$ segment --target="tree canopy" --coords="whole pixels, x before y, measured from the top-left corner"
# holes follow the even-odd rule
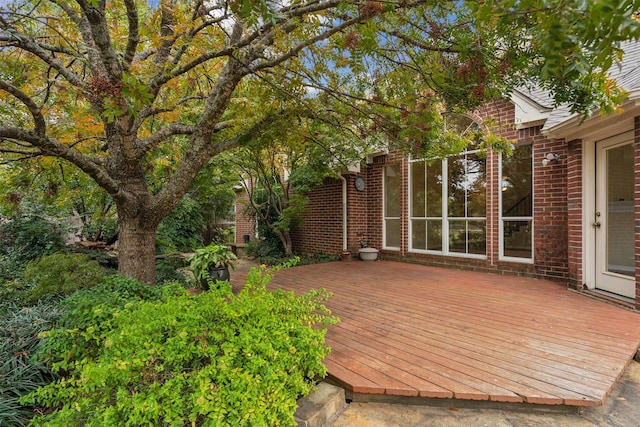
[[[355,140],[378,130],[397,142],[433,144],[441,128],[443,111],[467,111],[488,100],[507,95],[512,87],[530,82],[549,90],[558,103],[569,103],[574,111],[613,110],[626,94],[607,78],[606,70],[621,56],[621,41],[639,38],[640,28],[633,14],[640,6],[640,0],[561,1],[524,0],[458,1],[420,0],[365,1],[311,0],[162,0],[152,3],[136,0],[16,0],[0,7],[0,152],[4,164],[52,156],[75,166],[101,187],[116,205],[119,223],[119,269],[123,274],[153,283],[154,236],[158,226],[192,186],[199,171],[218,155],[241,146],[268,126],[268,119],[286,98],[302,116],[321,115],[325,125],[347,130]],[[256,103],[246,95],[258,83],[280,94]],[[152,178],[161,169],[162,179]]]

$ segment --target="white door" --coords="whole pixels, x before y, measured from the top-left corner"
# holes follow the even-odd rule
[[[596,239],[596,288],[619,295],[635,299],[635,242],[634,219],[635,206],[634,193],[634,158],[633,131],[622,134],[596,143],[596,211],[593,223]]]

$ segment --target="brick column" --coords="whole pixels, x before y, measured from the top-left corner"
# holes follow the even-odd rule
[[[582,222],[583,218],[583,191],[582,178],[583,172],[582,168],[583,162],[583,144],[581,140],[574,140],[568,143],[567,162],[567,206],[568,248],[568,276],[570,286],[577,289],[581,289],[584,283],[582,266],[583,258],[583,241],[582,232],[584,225]]]

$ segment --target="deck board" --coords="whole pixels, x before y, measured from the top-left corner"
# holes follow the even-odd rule
[[[640,315],[575,293],[556,283],[517,277],[444,269],[397,262],[378,261],[374,262],[340,262],[298,267],[277,272],[270,286],[303,292],[315,288],[326,288],[334,294],[326,304],[341,322],[328,328],[326,340],[333,351],[325,361],[330,377],[353,393],[412,397],[447,398],[542,404],[589,406],[600,406],[640,346]]]

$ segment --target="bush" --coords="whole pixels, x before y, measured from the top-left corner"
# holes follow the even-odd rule
[[[20,276],[25,263],[40,256],[50,254],[64,250],[65,245],[61,229],[54,224],[40,217],[31,215],[32,216],[19,216],[0,226],[0,279],[14,279]]]
[[[334,321],[322,304],[329,295],[324,291],[313,291],[301,296],[282,291],[268,292],[265,283],[271,278],[255,268],[250,274],[245,288],[235,297],[229,287],[192,296],[167,292],[161,300],[130,303],[102,318],[96,328],[82,327],[87,339],[97,344],[95,356],[87,360],[77,356],[69,367],[71,377],[42,388],[24,401],[44,405],[54,411],[34,420],[36,425],[66,426],[71,425],[100,426],[143,425],[258,426],[295,425],[294,414],[298,397],[309,393],[318,378],[326,374],[322,361],[329,351],[324,344],[324,329],[315,326]],[[96,309],[104,315],[103,307],[96,307],[83,315],[85,319],[96,319]],[[97,324],[82,319],[81,324]],[[58,359],[66,349],[59,348]],[[75,308],[76,317],[84,312]],[[50,339],[65,333],[58,331]]]
[[[126,306],[143,300],[156,301],[161,299],[168,294],[183,294],[185,289],[176,285],[154,286],[143,284],[134,279],[128,279],[121,276],[108,277],[103,283],[92,288],[78,291],[62,301],[60,305],[65,313],[59,321],[59,328],[45,333],[46,339],[41,350],[38,355],[39,359],[46,362],[56,372],[65,372],[72,368],[76,362],[95,357],[98,353],[102,345],[102,334],[112,329],[116,314]]]
[[[41,257],[28,263],[23,276],[24,280],[35,282],[36,286],[31,292],[30,299],[35,300],[51,296],[63,296],[68,295],[80,289],[92,287],[102,283],[111,272],[87,255],[81,254],[72,254],[58,253]]]
[[[164,253],[188,251],[195,247],[201,246],[203,242],[202,233],[205,227],[205,220],[202,213],[202,208],[199,203],[187,194],[181,201],[175,209],[168,216],[163,219],[158,229],[156,240],[157,253]]]
[[[19,398],[51,382],[55,378],[52,372],[42,363],[32,363],[30,359],[40,346],[41,340],[38,335],[49,328],[62,315],[62,310],[54,304],[38,304],[32,307],[19,308],[12,304],[4,303],[3,308],[0,312],[0,425],[25,425],[33,415],[33,408],[20,405]]]
[[[156,262],[156,284],[164,284],[174,282],[179,282],[184,285],[188,282],[188,276],[185,276],[180,270],[185,268],[185,261],[181,258],[173,258],[158,259]]]
[[[256,259],[262,264],[269,265],[276,265],[285,259],[284,250],[281,241],[277,239],[264,239],[252,241],[247,245],[246,249],[247,255]]]

